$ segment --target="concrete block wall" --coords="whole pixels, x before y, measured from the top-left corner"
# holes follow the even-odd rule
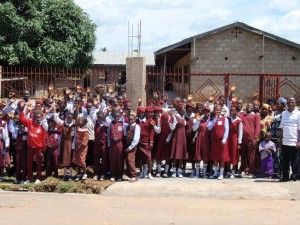
[[[248,73],[283,74],[281,73],[296,74],[300,74],[300,50],[271,39],[264,37],[264,44],[262,35],[250,32],[240,28],[236,29],[234,28],[200,39],[196,40],[196,55],[198,58],[194,65],[190,63],[191,73],[239,73],[243,74]],[[247,101],[251,100],[253,95],[253,91],[259,88],[259,77],[230,77],[230,84],[237,84],[237,95],[244,98]],[[197,90],[207,81],[207,77],[191,77],[191,92],[197,99]],[[224,82],[223,78],[209,77],[215,84],[224,94]],[[206,88],[205,96],[209,97],[213,91],[210,88]]]
[[[145,89],[146,83],[146,69],[145,58],[143,57],[129,57],[127,58],[126,59],[126,90],[127,98],[132,100],[133,108],[134,109],[136,109],[137,105],[137,99],[140,95],[142,98],[142,103],[145,107],[146,101],[146,93]]]
[[[259,89],[259,87],[260,77],[258,76],[230,76],[229,81],[230,84],[235,84],[237,89],[236,90],[235,94],[238,98],[242,98],[243,99],[245,103],[247,103],[251,102],[253,98],[253,94],[254,90]]]
[[[207,101],[210,96],[214,96],[215,98],[222,94],[224,94],[224,81],[223,76],[191,76],[190,81],[190,94],[193,96],[193,100],[197,102],[202,102]]]

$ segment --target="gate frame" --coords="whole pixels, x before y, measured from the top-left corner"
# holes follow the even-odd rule
[[[300,74],[271,74],[249,73],[175,73],[155,72],[147,71],[146,84],[145,89],[147,90],[146,94],[147,102],[149,99],[149,91],[148,91],[150,87],[149,84],[149,77],[152,76],[156,76],[158,77],[159,75],[163,76],[163,81],[165,80],[164,78],[169,75],[177,76],[181,76],[183,81],[185,76],[190,76],[188,77],[197,76],[223,76],[224,82],[224,96],[227,98],[229,95],[230,89],[229,82],[230,76],[250,76],[259,77],[259,101],[262,102],[268,98],[269,97],[264,95],[265,87],[264,83],[266,79],[271,78],[276,78],[276,94],[275,98],[280,97],[280,81],[281,81],[283,77],[300,77]],[[163,85],[163,92],[165,92],[165,85]],[[189,83],[189,94],[190,92],[190,81]],[[184,82],[182,85],[184,86]],[[183,90],[184,92],[184,87]]]

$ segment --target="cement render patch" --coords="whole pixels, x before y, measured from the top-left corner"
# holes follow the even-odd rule
[[[156,178],[155,180],[141,179],[137,182],[131,183],[125,181],[123,182],[117,182],[107,188],[103,195],[104,196],[136,197],[147,197],[151,198],[175,197],[198,198],[236,199],[271,199],[300,200],[300,182],[293,182],[281,183],[276,180],[262,179],[229,179],[219,180],[187,178]]]

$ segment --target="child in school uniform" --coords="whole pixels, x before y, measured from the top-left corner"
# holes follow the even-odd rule
[[[77,165],[77,176],[75,180],[75,181],[79,181],[80,179],[85,180],[87,179],[86,168],[86,157],[88,149],[88,145],[89,137],[88,129],[86,128],[87,120],[87,119],[83,117],[79,117],[76,124],[77,125],[75,133],[75,138],[73,143],[75,144],[72,162],[76,167]],[[83,172],[83,175],[81,175],[81,168]]]
[[[186,141],[186,130],[185,132],[186,121],[184,116],[185,114],[185,104],[183,103],[179,103],[176,107],[178,113],[174,114],[173,113],[169,116],[171,117],[169,125],[171,130],[172,130],[172,135],[171,152],[170,157],[173,161],[173,172],[172,177],[175,179],[177,175],[179,178],[183,178],[183,160],[187,160],[188,158],[187,148]]]
[[[209,159],[210,142],[209,137],[209,132],[207,127],[209,118],[210,108],[208,104],[203,106],[202,111],[203,115],[200,117],[198,117],[196,122],[193,126],[193,131],[195,131],[196,132],[195,137],[196,138],[195,143],[196,147],[195,148],[195,152],[193,160],[193,164],[194,164],[196,169],[195,172],[195,176],[198,177],[200,176],[200,161],[203,160],[203,167],[202,176],[203,178],[207,178],[207,166]]]
[[[195,169],[194,156],[195,158],[195,148],[196,146],[194,141],[193,140],[195,136],[195,131],[192,129],[197,120],[195,117],[194,109],[194,105],[190,103],[187,103],[186,106],[186,112],[185,116],[186,124],[185,128],[186,130],[186,136],[187,150],[189,158],[189,162],[193,163],[192,164],[192,169],[190,177],[192,178],[196,176]],[[186,162],[188,161],[184,161],[184,169],[186,166]],[[199,174],[197,174],[197,177],[199,177]]]
[[[228,120],[226,117],[222,116],[221,115],[222,106],[218,105],[216,105],[207,126],[209,131],[210,129],[211,131],[211,137],[212,141],[210,159],[215,162],[214,163],[214,174],[209,177],[210,178],[217,178],[222,181],[224,177],[223,172],[224,174],[224,169],[225,163],[230,161],[229,153],[228,148],[228,141],[229,125]],[[218,164],[220,161],[220,172],[218,177]]]
[[[74,139],[75,133],[75,121],[73,118],[73,114],[68,112],[65,121],[64,121],[59,118],[59,114],[55,113],[54,116],[54,120],[57,124],[61,126],[61,131],[60,148],[59,146],[60,151],[59,156],[59,160],[62,165],[64,169],[64,173],[63,180],[67,181],[72,179],[72,173],[73,169],[71,164],[72,158],[72,143]],[[70,174],[68,178],[67,174],[67,169],[68,167],[70,171]]]
[[[20,123],[18,123],[18,130],[16,139],[16,143],[15,147],[16,151],[16,183],[19,184],[23,184],[26,179],[27,158],[27,150],[28,146],[27,141],[27,133],[26,129],[24,125]]]
[[[136,171],[135,162],[136,147],[139,142],[141,129],[139,125],[137,124],[136,123],[136,117],[132,114],[131,113],[128,117],[128,123],[126,139],[126,145],[125,150],[126,158],[127,174],[129,178],[129,182],[133,182],[138,180],[138,176]]]
[[[54,177],[58,178],[58,156],[59,150],[58,152],[59,144],[60,144],[59,141],[60,133],[56,127],[56,124],[54,120],[50,119],[48,121],[48,127],[46,141],[47,150],[46,159],[46,177],[48,177],[52,175],[53,172],[54,176]]]
[[[2,110],[0,110],[0,182],[3,181],[4,172],[4,168],[9,164],[10,160],[9,161],[10,157],[9,154],[8,149],[10,142],[10,140],[8,134],[8,127],[6,122],[3,118],[4,115]]]
[[[42,171],[42,161],[43,155],[45,151],[45,141],[47,134],[47,133],[43,127],[47,122],[43,117],[43,113],[39,110],[35,110],[33,114],[33,118],[31,119],[26,118],[24,113],[23,111],[25,106],[25,102],[21,102],[20,105],[20,119],[21,123],[28,129],[27,143],[28,141],[27,160],[27,179],[24,183],[28,183],[32,181],[33,177],[33,161],[34,155],[36,156],[37,164],[37,170],[36,179],[35,183],[40,183],[40,181],[42,177],[41,173]]]
[[[267,172],[269,178],[272,178],[273,174],[273,159],[272,155],[276,152],[276,147],[275,143],[271,141],[272,137],[272,133],[271,132],[267,132],[265,135],[265,139],[260,143],[259,147],[259,151],[261,155],[261,161],[260,172],[259,177],[265,177],[265,172]]]
[[[97,120],[95,124],[94,131],[95,136],[94,143],[93,155],[94,157],[94,175],[93,179],[97,181],[100,175],[100,181],[104,180],[108,172],[109,157],[108,153],[109,154],[107,146],[107,136],[108,128],[109,126],[107,122],[104,114],[102,111],[98,111],[97,114]],[[100,165],[100,159],[102,158],[101,163]]]
[[[121,113],[119,110],[113,110],[112,120],[109,127],[109,158],[110,166],[111,178],[111,182],[114,182],[117,178],[118,182],[122,180],[123,171],[124,167],[123,143],[122,143],[124,136],[124,131],[123,122],[120,121]]]
[[[230,158],[230,164],[232,164],[232,169],[230,177],[232,179],[236,178],[235,177],[235,168],[237,168],[239,160],[239,151],[241,148],[242,139],[243,133],[243,126],[242,121],[237,115],[237,109],[235,106],[231,106],[230,111],[230,117],[228,117],[229,125],[229,130],[228,143]]]
[[[154,126],[154,130],[157,134],[158,139],[157,140],[157,149],[154,158],[157,162],[157,176],[161,176],[161,165],[162,161],[165,161],[165,167],[162,175],[165,179],[168,175],[170,164],[170,163],[171,141],[167,138],[171,136],[171,130],[169,124],[169,116],[167,112],[163,112],[158,122],[158,126]]]
[[[153,120],[150,115],[153,113],[153,109],[149,106],[147,106],[147,111],[146,109],[142,107],[138,107],[137,110],[138,116],[137,123],[140,127],[141,129],[140,140],[137,147],[137,155],[139,162],[140,171],[140,175],[139,178],[145,178],[147,177],[148,179],[153,180],[154,179],[151,173],[152,164],[151,151],[153,147],[154,137],[154,131],[152,122]],[[148,119],[146,115],[146,113],[148,115]]]

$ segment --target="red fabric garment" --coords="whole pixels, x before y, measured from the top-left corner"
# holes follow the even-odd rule
[[[137,120],[137,124],[139,124],[141,129],[140,140],[140,142],[149,143],[151,140],[153,143],[154,139],[154,130],[152,125],[151,124],[152,119],[150,118],[148,119],[144,122],[139,122],[141,121]]]
[[[51,131],[50,129],[47,133],[46,142],[46,146],[51,149],[57,149],[58,151],[59,144],[59,140],[60,132],[56,130]]]
[[[151,156],[151,151],[149,148],[149,144],[150,142],[154,142],[154,130],[152,125],[151,124],[152,119],[150,118],[143,122],[137,121],[137,125],[138,123],[141,129],[140,138],[140,139],[139,143],[137,147],[137,158],[140,160],[151,160],[152,154]]]
[[[198,132],[197,136],[196,143],[195,151],[194,160],[197,161],[203,160],[204,162],[208,162],[209,158],[210,143],[209,138],[209,131],[207,127],[208,123],[208,120],[201,119],[200,122],[199,129],[198,127]]]
[[[107,147],[107,132],[108,128],[104,125],[100,123],[97,121],[94,128],[94,132],[95,136],[93,149],[94,167],[94,174],[99,176],[100,175],[104,175],[108,172],[108,168],[109,154]],[[100,159],[102,159],[101,164],[100,163]]]
[[[20,120],[24,126],[26,126],[28,130],[28,137],[27,142],[28,140],[28,145],[33,148],[45,149],[45,141],[47,134],[47,133],[42,126],[37,124],[31,119],[26,118],[23,111],[21,111],[20,114]]]
[[[135,130],[136,125],[132,126],[130,126],[127,133],[126,140],[126,147],[129,147],[131,144],[134,138]]]
[[[82,168],[85,168],[86,166],[86,156],[88,149],[89,134],[87,129],[82,129],[78,128],[76,132],[75,143],[75,149],[73,155],[72,163]]]
[[[158,135],[156,136],[158,137],[157,142],[157,148],[154,157],[157,161],[168,160],[170,160],[171,146],[171,141],[167,142],[166,141],[166,140],[168,136],[171,132],[168,121],[168,116],[163,116],[160,118],[161,128],[161,133]]]
[[[124,160],[123,147],[122,140],[116,141],[113,138],[110,143],[109,152],[109,156],[110,168],[111,176],[116,177],[122,178],[123,171],[124,167]]]
[[[126,165],[127,169],[126,172],[128,176],[128,177],[132,178],[133,177],[137,177],[136,166],[135,168],[135,163],[136,149],[137,149],[136,147],[131,150],[131,151],[126,154]],[[126,147],[130,146],[134,138],[135,133],[135,129],[136,125],[132,126],[130,126],[127,133],[126,140]]]
[[[109,151],[110,171],[112,176],[115,177],[117,176],[120,177],[122,176],[124,160],[123,151],[123,143],[122,143],[124,135],[123,128],[123,124],[122,122],[118,122],[112,121],[110,125],[110,144]]]
[[[243,141],[253,141],[254,139],[258,140],[259,139],[260,129],[260,116],[257,114],[249,114],[245,113],[244,112],[242,121],[243,125]]]
[[[189,159],[190,162],[194,161],[195,151],[195,143],[193,141],[194,135],[195,137],[195,132],[193,132],[192,128],[194,124],[193,122],[195,118],[193,117],[189,117],[191,118],[186,118],[186,134],[187,144],[187,148]]]
[[[61,133],[60,150],[59,161],[61,162],[63,166],[69,167],[71,165],[72,155],[72,143],[75,131],[75,127],[73,126],[67,126],[65,123],[62,127],[61,125]]]
[[[107,130],[108,128],[104,125],[101,124],[97,121],[94,128],[94,132],[95,136],[94,143],[103,144],[101,145],[106,145],[107,143]]]
[[[173,131],[172,137],[172,141],[171,150],[170,159],[177,160],[184,159],[188,159],[188,158],[186,142],[185,120],[181,118],[178,116],[176,116],[176,118],[178,122],[176,125],[175,129]]]
[[[239,161],[239,154],[240,156],[238,149],[238,135],[239,137],[238,130],[239,126],[242,122],[240,119],[233,122],[232,123],[232,119],[230,117],[228,118],[229,124],[229,129],[228,144],[230,156],[230,163],[234,165],[237,165]]]
[[[16,147],[15,145],[16,153],[16,179],[19,180],[26,180],[27,159],[27,132],[23,132],[25,133],[18,133],[16,141]]]
[[[223,147],[222,141],[225,131],[225,117],[219,117],[216,121],[214,126],[212,130],[211,129],[212,142],[210,159],[214,161],[218,161],[227,162],[230,160],[228,148],[228,139],[226,142],[225,146]]]
[[[136,152],[137,158],[138,160],[142,160],[142,161],[146,160],[150,160],[152,159],[151,150],[149,150],[149,143],[145,143],[140,141],[137,146],[137,154]]]
[[[112,121],[110,124],[110,139],[112,140],[119,141],[123,139],[123,124],[122,122],[118,122]]]
[[[36,180],[37,179],[41,180],[42,176],[41,177],[42,169],[42,162],[43,160],[42,151],[45,151],[45,148],[33,148],[29,145],[28,144],[27,157],[27,180],[33,181],[33,159],[35,154],[37,166]]]
[[[46,177],[48,177],[52,175],[53,172],[54,177],[58,177],[58,148],[49,148],[47,149],[46,162]]]
[[[93,150],[94,164],[94,174],[100,176],[98,175],[103,175],[105,176],[107,174],[109,165],[109,152],[107,146],[102,143],[101,144],[94,142]],[[100,163],[100,159],[102,159],[101,161],[101,165]]]

